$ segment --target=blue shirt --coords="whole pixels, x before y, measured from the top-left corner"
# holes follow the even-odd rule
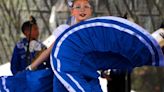
[[[30,64],[31,64],[32,60],[37,56],[35,55],[39,52],[37,51],[30,51],[29,55],[28,53],[29,60],[27,60],[27,50],[28,40],[25,38],[22,39],[18,42],[16,44],[14,48],[13,54],[11,60],[11,71],[14,75],[19,72],[23,70]],[[37,68],[41,69],[51,65],[47,64],[45,64],[45,61],[44,64],[42,64]],[[38,43],[40,43],[42,48],[45,46],[40,42]],[[46,62],[48,63],[48,59]]]

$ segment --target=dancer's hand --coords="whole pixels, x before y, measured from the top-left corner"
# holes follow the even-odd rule
[[[26,67],[26,70],[30,70],[31,71],[36,70],[32,68],[30,64],[29,66]]]

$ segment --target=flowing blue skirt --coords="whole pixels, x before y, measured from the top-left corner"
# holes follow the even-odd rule
[[[98,76],[97,70],[112,69],[126,69],[130,70],[134,68],[146,65],[155,66],[164,66],[164,59],[163,54],[159,45],[151,36],[148,32],[136,24],[128,21],[129,20],[117,17],[108,16],[104,17],[99,17],[87,20],[79,23],[69,28],[62,33],[57,39],[54,45],[51,55],[51,64],[54,73],[61,83],[71,92],[95,92],[97,89],[97,92],[101,92],[99,85],[98,87],[98,82],[95,82],[99,75]]]
[[[1,76],[0,79],[0,92],[53,92],[53,73],[51,69],[43,69],[45,70],[32,71],[28,71],[26,70],[13,76]]]

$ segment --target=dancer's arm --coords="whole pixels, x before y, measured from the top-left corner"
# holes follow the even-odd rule
[[[43,63],[44,60],[45,62],[46,58],[47,60],[50,55],[52,48],[54,44],[53,42],[51,45],[51,46],[41,53],[39,56],[29,67],[30,70],[34,70],[42,63]]]

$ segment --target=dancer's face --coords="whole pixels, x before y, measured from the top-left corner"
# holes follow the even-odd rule
[[[72,16],[74,16],[76,20],[76,22],[79,22],[87,19],[91,17],[92,13],[92,9],[91,5],[90,5],[88,0],[78,0],[74,1],[74,2],[73,6],[71,10]]]
[[[30,37],[30,40],[37,40],[39,35],[39,30],[37,25],[35,24],[33,24],[31,29],[29,27],[26,27],[25,31],[24,32],[24,33],[28,40]],[[30,29],[31,30],[31,34],[30,31]]]

